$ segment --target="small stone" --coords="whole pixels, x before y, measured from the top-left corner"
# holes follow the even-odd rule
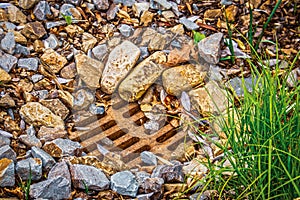
[[[64,120],[69,114],[69,109],[58,99],[50,99],[48,100],[41,100],[40,103],[44,106],[51,110],[55,115],[59,116]]]
[[[12,148],[8,145],[5,145],[1,147],[0,150],[0,159],[5,158],[6,158],[16,161],[16,154]]]
[[[104,67],[103,63],[95,59],[93,59],[83,54],[77,54],[75,57],[75,61],[78,74],[79,78],[84,81],[87,86],[91,88],[97,88],[101,85],[99,85],[99,80],[102,74],[103,69]]]
[[[39,53],[43,52],[44,48],[45,48],[44,43],[40,40],[35,40],[33,44],[34,51],[38,52]]]
[[[65,4],[67,3],[63,4],[60,8],[60,13],[59,17],[62,18],[63,18],[63,14],[65,16],[72,16],[71,9],[72,8],[74,8],[74,5],[70,4]]]
[[[41,22],[36,21],[34,22],[30,22],[26,24],[24,28],[21,32],[24,36],[30,39],[35,40],[36,40],[42,37],[47,33],[44,27]]]
[[[113,49],[109,55],[108,59],[105,66],[104,70],[102,74],[101,83],[101,90],[108,94],[112,94],[115,90],[121,81],[125,78],[128,73],[134,66],[138,59],[140,55],[140,49],[135,45],[129,41],[128,42],[127,40],[122,43]]]
[[[8,21],[8,16],[5,10],[4,9],[0,9],[0,21]]]
[[[163,10],[167,9],[165,10],[167,10],[171,8],[171,6],[170,2],[169,2],[166,0],[154,0],[154,2],[157,2],[161,7],[162,5]]]
[[[124,37],[128,37],[132,34],[133,30],[134,29],[130,26],[126,24],[120,24],[122,25],[118,28],[120,32]]]
[[[33,7],[38,1],[39,0],[19,0],[19,6],[24,9],[29,9]]]
[[[8,32],[5,36],[1,41],[1,49],[7,53],[12,54],[14,53],[15,45],[16,45],[15,40],[14,33],[12,32]]]
[[[68,62],[66,58],[62,56],[52,49],[50,48],[49,48],[45,50],[44,54],[40,57],[41,61],[46,63],[54,73],[58,73],[67,63]]]
[[[28,70],[37,71],[38,67],[38,59],[36,58],[22,58],[18,60],[18,67],[27,69]]]
[[[24,15],[24,13],[19,9],[15,6],[11,5],[12,6],[9,6],[7,10],[8,14],[9,21],[13,23],[16,23],[25,24],[27,20],[26,15]]]
[[[72,18],[73,19],[77,20],[81,20],[82,18],[81,14],[79,10],[75,8],[70,8],[69,10],[71,14]]]
[[[4,69],[0,68],[0,82],[3,83],[9,83],[7,82],[11,81],[11,75],[10,77],[9,73],[7,73]]]
[[[153,193],[151,197],[151,199],[161,199],[162,193],[163,193],[163,189],[164,179],[155,177],[157,178],[146,178],[144,182],[140,187],[144,194],[145,193]]]
[[[145,163],[151,165],[157,165],[157,159],[155,155],[151,152],[147,151],[143,151],[140,155],[141,156],[141,160]]]
[[[159,33],[155,33],[157,34],[153,35],[148,46],[148,50],[151,52],[153,51],[164,50],[164,48],[166,44],[166,37],[163,35]]]
[[[82,110],[90,106],[90,105],[94,100],[94,96],[90,91],[83,89],[81,89],[77,91],[76,92],[73,96],[74,96],[73,107],[74,110]]]
[[[107,53],[108,49],[106,44],[102,44],[100,45],[99,45],[93,48],[92,50],[92,54],[94,57],[95,58],[100,61],[103,61],[104,57]]]
[[[207,190],[202,193],[196,193],[190,196],[189,199],[190,200],[208,200],[213,199],[213,198],[218,196],[218,192],[215,190]]]
[[[254,79],[253,81],[253,77],[249,76],[251,77],[244,78],[244,80],[238,77],[231,79],[225,84],[227,88],[231,89],[234,93],[236,95],[239,97],[243,97],[244,95],[244,86],[248,92],[251,93],[253,92],[253,84],[256,84],[257,80],[258,79]]]
[[[71,186],[69,180],[63,177],[57,177],[55,178],[49,179],[38,183],[32,184],[30,187],[30,197],[34,199],[67,199],[70,197],[71,193]]]
[[[10,108],[11,107],[15,107],[15,102],[12,97],[11,98],[9,94],[5,94],[4,96],[0,97],[0,107]]]
[[[2,158],[1,160],[0,158],[0,187],[10,187],[15,186],[15,174],[14,165],[14,161],[6,158]]]
[[[175,14],[171,11],[164,11],[163,10],[162,15],[167,21],[173,20],[171,19],[175,18]]]
[[[220,54],[221,44],[220,44],[223,37],[223,34],[221,33],[217,33],[210,35],[210,36],[203,39],[198,43],[198,49],[200,57],[201,57],[206,61],[209,63],[213,64],[217,64],[219,62]]]
[[[114,0],[112,1],[116,4],[120,4],[120,3],[124,5],[122,6],[132,7],[133,5],[136,1],[134,0]]]
[[[213,19],[213,20],[221,16],[222,14],[222,13],[221,9],[209,9],[205,11],[204,14],[204,19]]]
[[[39,74],[35,74],[31,76],[31,79],[33,83],[35,83],[43,79],[45,77],[43,75]]]
[[[60,162],[55,164],[51,169],[48,174],[48,179],[53,179],[59,177],[63,177],[67,179],[67,181],[68,179],[71,185],[71,177],[69,169],[67,162],[63,160],[63,161]]]
[[[102,170],[96,168],[92,166],[77,164],[75,164],[70,166],[70,170],[72,177],[72,182],[74,187],[80,189],[84,189],[88,188],[89,190],[100,191],[110,188],[109,187],[110,182],[102,171]]]
[[[297,86],[299,84],[300,78],[300,67],[299,67],[297,68],[296,68],[289,73],[288,76],[287,80],[285,81],[287,81],[287,85],[292,88]]]
[[[109,20],[109,21],[114,19],[115,18],[117,13],[118,13],[119,9],[119,8],[120,7],[115,4],[111,4],[109,9],[106,14],[107,14],[107,20]]]
[[[57,139],[58,138],[65,138],[67,136],[67,132],[64,129],[60,128],[50,128],[43,126],[42,126],[39,131],[37,135],[37,136],[40,140],[45,142]]]
[[[140,18],[140,25],[149,26],[152,22],[153,18],[155,15],[155,14],[147,10],[146,9],[143,13],[142,11],[142,14]]]
[[[61,77],[67,79],[71,79],[75,78],[76,74],[77,74],[76,67],[75,63],[74,62],[70,63],[71,64],[65,66],[65,67],[61,69],[60,74]]]
[[[49,90],[36,90],[30,93],[32,94],[32,95],[40,99],[41,101],[41,99],[45,99],[47,96],[49,92],[47,91]],[[29,102],[28,100],[27,102]]]
[[[148,11],[150,6],[149,2],[141,2],[139,3],[134,3],[133,7],[132,8],[134,13],[136,17],[140,17],[141,13],[145,12],[143,11]]]
[[[64,28],[68,35],[72,37],[75,37],[73,36],[78,35],[84,33],[84,31],[80,26],[71,24],[71,25],[64,26],[66,27]]]
[[[23,45],[27,44],[27,41],[26,37],[24,37],[21,33],[17,31],[13,31],[14,35],[14,39],[16,43],[25,44]]]
[[[119,194],[124,195],[130,196],[132,197],[136,197],[138,189],[138,183],[134,175],[129,171],[121,171],[123,172],[118,172],[115,174],[111,176],[111,189]]]
[[[30,179],[34,181],[40,180],[42,176],[42,163],[41,159],[37,158],[27,158],[29,159],[22,160],[17,162],[16,167],[16,172],[18,175],[22,180],[22,181]],[[31,173],[31,178],[30,176]]]
[[[66,0],[67,3],[70,3],[75,5],[78,6],[82,3],[82,0]]]
[[[26,122],[35,126],[39,126],[58,127],[64,127],[64,123],[62,119],[58,116],[52,113],[48,108],[37,102],[28,102],[28,103],[22,106],[20,110],[20,114],[22,117]]]
[[[48,142],[45,143],[43,147],[44,150],[53,157],[58,158],[60,158],[64,156],[71,156],[73,155],[80,156],[82,151],[81,149],[82,147],[78,142],[74,142],[68,139],[63,139],[59,138],[52,141]]]
[[[58,48],[60,46],[60,42],[57,37],[53,34],[50,34],[48,38],[45,40],[44,41],[44,46],[46,49],[49,48],[54,49],[54,50]]]
[[[55,164],[56,163],[54,159],[47,153],[43,150],[37,147],[33,146],[32,148],[31,146],[31,153],[34,158],[38,158],[41,159],[42,163],[42,167],[46,170],[44,171],[49,171]]]
[[[82,35],[82,49],[86,54],[88,51],[88,50],[92,49],[95,45],[97,42],[97,40],[93,35],[86,32],[85,31]]]
[[[1,135],[0,136],[0,147],[2,147],[6,145],[10,145],[10,141],[11,143],[10,139]]]
[[[183,24],[186,28],[186,29],[191,30],[197,30],[199,27],[197,24],[188,19],[184,17],[183,17],[179,19],[179,23]]]
[[[7,72],[11,72],[10,71],[17,63],[18,59],[15,57],[11,55],[7,54],[0,50],[0,67]]]
[[[180,182],[182,183],[184,180],[184,176],[181,163],[180,165],[177,163],[172,166],[166,165],[158,165],[153,171],[151,175],[151,178],[156,178],[154,177],[163,178],[165,182],[169,183]]]
[[[50,29],[55,27],[62,26],[67,24],[65,20],[61,20],[63,21],[48,22],[45,23],[45,25],[46,29]]]
[[[33,11],[34,16],[39,20],[43,21],[44,20],[47,18],[47,15],[51,15],[52,14],[50,8],[50,7],[47,1],[40,1],[35,7]]]
[[[30,52],[29,48],[26,47],[19,44],[16,44],[15,50],[14,54],[19,54],[27,56],[31,53]]]
[[[27,147],[31,147],[35,146],[40,148],[42,147],[42,143],[40,141],[35,135],[35,131],[33,126],[31,125],[29,129],[33,129],[33,131],[28,131],[28,129],[26,130],[27,134],[23,135],[21,135],[19,136],[19,140],[24,143]]]
[[[10,31],[14,31],[16,29],[16,25],[12,23],[8,22],[4,21],[6,22],[0,22],[0,28],[4,29],[2,30]]]
[[[94,6],[95,4],[96,9],[101,11],[102,10],[107,10],[109,8],[109,4],[108,0],[93,0]]]
[[[12,134],[6,131],[0,130],[0,136],[2,136],[7,138],[11,138],[14,136]]]
[[[89,108],[89,111],[93,114],[97,115],[101,115],[105,113],[105,109],[104,106],[98,106],[94,104],[91,104]]]

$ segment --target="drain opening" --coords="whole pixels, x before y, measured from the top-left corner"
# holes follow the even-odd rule
[[[127,111],[128,112],[123,113],[123,117],[126,118],[128,118],[134,115],[135,114],[140,111],[140,109],[138,105],[136,105],[136,106]]]
[[[177,129],[173,129],[169,131],[157,138],[156,140],[158,143],[162,143],[169,139],[175,135],[176,135],[176,134],[179,130]]]
[[[113,141],[123,136],[128,133],[128,129],[124,129],[117,131],[106,137]]]
[[[131,153],[126,156],[122,158],[123,162],[127,163],[139,157],[141,152],[146,151],[150,151],[151,147],[148,145],[144,145],[146,146],[143,146],[140,148],[136,150],[132,153]]]
[[[145,116],[135,121],[134,123],[139,126],[141,126],[149,119]]]
[[[136,143],[140,141],[141,140],[137,137],[133,137],[128,140],[124,142],[117,146],[119,148],[124,150]]]

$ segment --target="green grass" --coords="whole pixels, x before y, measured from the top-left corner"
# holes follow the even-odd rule
[[[24,193],[25,199],[26,200],[30,199],[29,196],[31,183],[32,181],[32,176],[31,167],[29,163],[29,176],[25,184],[21,181],[23,180],[21,180],[20,185],[21,188]]]

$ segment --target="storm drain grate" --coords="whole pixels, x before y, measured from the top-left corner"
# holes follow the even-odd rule
[[[144,128],[144,124],[147,120],[147,119],[137,103],[129,103],[125,102],[118,97],[114,97],[113,102],[114,102],[103,115],[99,116],[85,114],[86,116],[82,115],[80,116],[81,120],[75,123],[77,127],[85,127],[72,133],[69,139],[79,141],[83,147],[85,152],[89,152],[88,155],[92,155],[102,157],[101,153],[97,150],[97,144],[99,144],[108,150],[119,154],[124,162],[130,167],[134,167],[139,165],[143,165],[140,158],[140,153],[147,150],[167,160],[176,159],[176,155],[180,155],[175,151],[181,151],[177,147],[182,143],[186,142],[185,139],[186,133],[178,128],[174,128],[171,124],[166,123],[157,131],[151,134]]]

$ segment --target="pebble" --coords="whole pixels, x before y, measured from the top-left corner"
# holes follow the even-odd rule
[[[16,44],[14,54],[20,54],[26,56],[27,56],[31,53],[30,52],[29,48],[26,47],[22,45],[18,44]]]
[[[59,138],[52,141],[46,142],[43,147],[43,151],[44,150],[53,157],[56,158],[60,158],[64,156],[80,156],[82,152],[82,146],[77,142],[72,141],[68,139],[65,139]]]
[[[67,162],[65,162],[64,160],[60,162],[55,164],[51,169],[48,174],[48,179],[53,179],[57,177],[63,177],[68,180],[70,185],[71,185],[71,176]]]
[[[162,8],[162,10],[166,10],[165,9],[167,10],[170,9],[172,5],[171,4],[169,1],[165,0],[154,0],[154,2],[158,3]]]
[[[124,195],[130,196],[132,197],[136,197],[138,190],[138,183],[134,175],[129,171],[121,171],[123,172],[118,172],[111,176],[111,189],[119,194]]]
[[[5,108],[15,107],[15,102],[12,97],[8,94],[6,94],[1,97],[0,98],[0,107],[7,107]]]
[[[130,26],[126,24],[121,24],[121,25],[118,29],[120,32],[124,37],[128,37],[132,35],[131,34],[133,33],[133,28]]]
[[[40,1],[35,7],[33,11],[34,16],[39,20],[41,21],[46,20],[47,16],[47,15],[51,15],[52,14],[50,8],[50,7],[47,1]]]
[[[141,156],[141,160],[146,164],[153,165],[157,165],[157,159],[155,155],[151,152],[147,151],[143,151],[140,155]]]
[[[142,2],[138,3],[134,3],[132,8],[134,13],[136,17],[140,17],[143,12],[149,10],[150,5],[149,2]]]
[[[37,71],[38,67],[38,59],[36,58],[22,58],[18,60],[18,67],[23,68],[28,70]]]
[[[19,6],[24,9],[27,10],[25,9],[29,9],[33,7],[38,1],[39,0],[19,0]]]
[[[84,31],[81,27],[77,25],[71,24],[72,25],[68,25],[64,27],[64,29],[67,33],[69,36],[74,37],[76,35],[84,33]]]
[[[53,99],[41,100],[40,102],[41,104],[49,109],[56,115],[60,117],[64,120],[69,114],[69,109],[57,98]]]
[[[27,44],[27,40],[25,36],[23,36],[20,32],[16,31],[13,31],[14,35],[14,39],[16,43],[22,44],[25,45]]]
[[[132,7],[133,5],[136,1],[134,0],[114,0],[112,1],[116,4],[120,4],[120,3],[124,5],[122,6],[125,6]]]
[[[34,158],[38,158],[41,159],[42,163],[42,166],[45,171],[49,171],[55,164],[56,163],[54,159],[47,153],[43,150],[37,147],[33,146],[32,148],[31,146],[31,153]]]
[[[221,45],[220,44],[222,40],[223,36],[223,34],[221,33],[217,33],[210,35],[210,36],[203,39],[198,43],[198,50],[200,57],[201,57],[206,61],[209,63],[213,64],[217,64],[219,62],[220,56]]]
[[[33,83],[35,83],[43,79],[45,77],[43,75],[39,74],[35,74],[31,76],[31,79]]]
[[[74,5],[70,4],[65,4],[67,3],[63,4],[60,8],[60,16],[58,17],[63,18],[64,18],[63,15],[68,16],[72,16],[71,8],[75,8]]]
[[[95,104],[91,104],[89,108],[89,111],[93,114],[97,115],[101,115],[105,113],[105,109],[104,106],[96,106]]]
[[[15,23],[25,24],[27,21],[26,15],[24,15],[24,13],[19,9],[15,6],[12,5],[7,8],[8,16],[8,18],[10,22]]]
[[[257,79],[253,80],[253,79],[251,76],[249,77],[244,78],[244,84],[241,78],[237,77],[234,78],[229,80],[229,81],[225,83],[226,87],[227,87],[232,90],[233,90],[234,94],[238,96],[239,97],[243,97],[244,95],[244,86],[249,93],[253,92],[253,84],[256,84]]]
[[[74,5],[79,6],[82,2],[82,0],[66,0],[67,3],[70,3]]]
[[[173,182],[182,183],[184,180],[184,176],[182,168],[183,167],[181,164],[177,163],[172,166],[166,165],[158,165],[153,171],[151,175],[151,178],[156,178],[154,177],[163,178],[164,181],[168,183],[175,183]]]
[[[96,8],[96,9],[101,11],[106,10],[109,8],[109,4],[108,0],[92,0],[92,1],[94,4]]]
[[[42,143],[41,142],[35,135],[35,133],[28,133],[27,131],[27,134],[24,134],[19,136],[19,140],[24,143],[27,147],[33,147],[35,146],[40,148],[42,147]],[[34,128],[33,127],[32,124],[30,127]]]
[[[1,41],[1,49],[7,53],[9,54],[13,54],[14,52],[15,46],[16,44],[14,34],[13,32],[8,32]]]
[[[0,159],[0,187],[11,187],[15,185],[15,176],[14,161],[10,159],[5,158],[1,158],[3,159]]]
[[[1,147],[0,150],[0,159],[5,158],[12,159],[10,160],[16,161],[16,154],[12,148],[9,145],[5,145]]]
[[[129,41],[126,40],[114,48],[109,55],[108,59],[105,66],[104,70],[102,74],[101,83],[101,90],[106,93],[108,94],[112,94],[115,90],[121,81],[126,77],[128,73],[134,66],[138,59],[140,55],[140,49],[135,45]]]
[[[183,17],[179,19],[179,23],[183,24],[186,28],[188,30],[196,30],[200,27],[198,25],[185,17]]]
[[[14,23],[6,22],[7,21],[3,22],[0,22],[0,27],[4,28],[3,29],[3,30],[10,31],[14,31],[16,29],[16,25],[12,24]]]
[[[76,91],[76,93],[72,95],[74,96],[73,107],[74,110],[82,110],[90,106],[93,101],[94,103],[94,96],[90,91],[83,89],[79,89],[81,90]]]
[[[58,39],[54,34],[50,34],[48,38],[44,40],[44,46],[46,49],[49,48],[54,49],[54,50],[58,48],[61,44],[59,43],[61,43]]]
[[[12,134],[6,131],[2,130],[0,130],[0,136],[2,136],[7,138],[11,138],[14,136]]]
[[[70,165],[70,170],[72,178],[72,183],[75,188],[82,189],[86,189],[86,186],[89,190],[100,191],[101,191],[109,188],[110,182],[102,171],[102,170],[96,168],[92,166],[85,165],[79,164],[73,164],[75,165]]]
[[[151,39],[149,44],[148,45],[148,50],[151,52],[155,51],[164,50],[166,43],[166,36],[164,34],[156,33],[157,34],[153,35]]]
[[[97,40],[93,35],[86,32],[85,31],[82,35],[82,50],[86,53],[96,45],[97,41]]]
[[[55,27],[62,26],[67,24],[65,20],[61,20],[61,21],[50,22],[46,22],[45,25],[46,29],[50,29]]]
[[[115,18],[117,13],[118,13],[119,9],[119,8],[120,7],[115,4],[111,4],[109,8],[109,9],[106,14],[107,14],[107,20],[109,20],[109,21],[114,19]]]
[[[75,77],[77,73],[76,66],[74,62],[72,62],[61,69],[60,74],[61,77],[67,79],[71,79],[75,78]]]
[[[71,193],[71,188],[70,183],[66,178],[62,177],[58,177],[50,179],[38,183],[32,184],[30,187],[30,197],[34,199],[67,199],[70,197]]]
[[[151,198],[152,199],[161,199],[163,191],[163,189],[164,179],[160,178],[146,178],[144,182],[140,187],[143,193],[152,193]]]
[[[47,96],[49,92],[47,91],[49,90],[37,90],[30,93],[32,94],[32,95],[40,99],[41,101],[41,99],[45,99]]]
[[[10,141],[11,143],[10,139],[1,135],[0,136],[0,147],[7,145],[10,145]]]
[[[16,172],[18,175],[22,180],[22,181],[30,179],[34,181],[40,180],[42,176],[42,163],[41,159],[37,158],[28,158],[17,162],[16,165],[16,169],[15,167]],[[31,173],[31,178],[30,176]]]
[[[11,75],[10,77],[9,73],[7,73],[4,69],[0,68],[0,82],[5,83],[7,83],[11,81]]]
[[[41,141],[45,142],[54,140],[58,138],[65,138],[67,136],[67,132],[62,128],[56,128],[58,127],[53,128],[45,127],[47,126],[42,126],[39,130],[37,134],[37,136]]]
[[[47,34],[47,33],[44,27],[41,22],[36,21],[34,22],[30,22],[26,24],[24,28],[21,32],[23,35],[29,39],[36,40],[41,38],[45,35]]]
[[[62,56],[52,49],[51,48],[47,48],[44,53],[40,58],[42,62],[46,63],[54,73],[58,73],[67,63],[68,62],[66,58]]]
[[[292,88],[294,87],[298,87],[297,86],[299,83],[300,71],[300,67],[296,68],[290,72],[289,71],[288,77],[286,81],[288,86]]]
[[[103,61],[105,55],[107,54],[108,50],[107,45],[105,44],[101,44],[97,46],[92,49],[92,53],[93,57],[100,61]]]

